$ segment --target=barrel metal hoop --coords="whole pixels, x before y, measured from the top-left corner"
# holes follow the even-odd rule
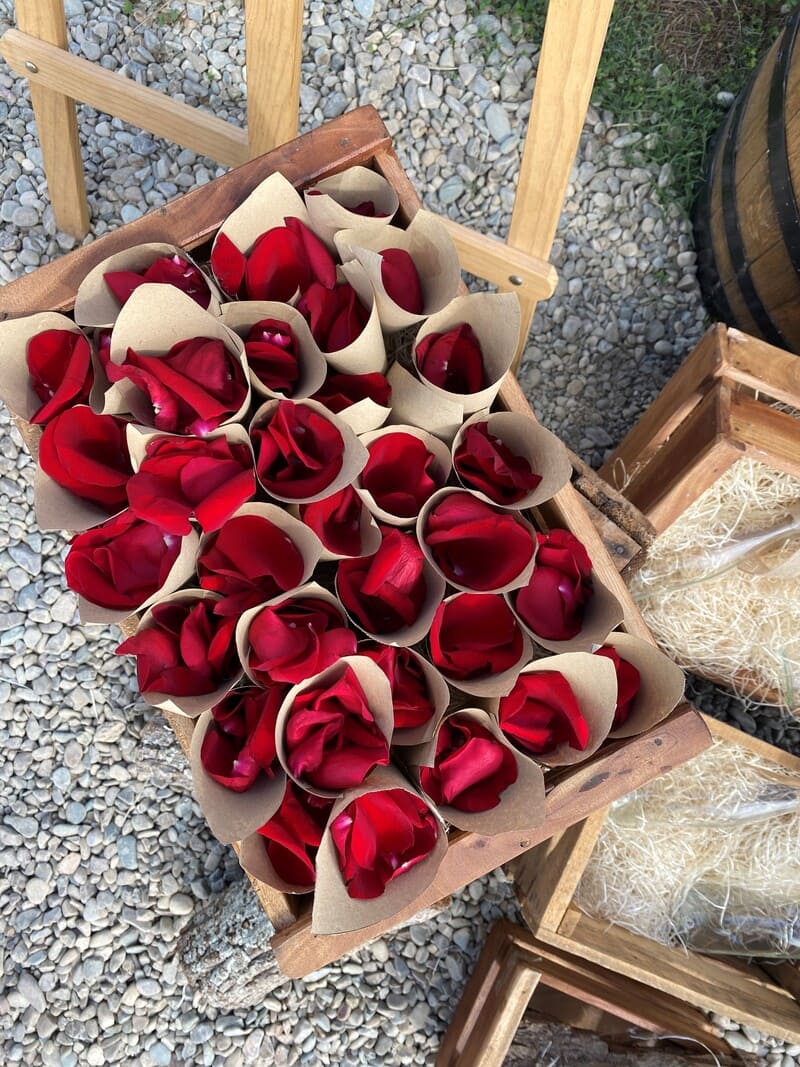
[[[769,178],[776,215],[785,247],[795,270],[800,272],[800,210],[794,190],[789,166],[785,108],[787,88],[795,45],[800,31],[800,9],[791,20],[784,33],[780,43],[769,93],[767,131]]]
[[[763,64],[763,59],[751,77],[746,90],[741,93],[734,106],[735,112],[732,118],[731,129],[724,146],[721,176],[721,195],[724,226],[731,262],[744,302],[763,336],[770,344],[785,348],[790,346],[772,321],[759,296],[750,272],[748,259],[738,218],[736,188],[736,167],[739,139],[746,107],[750,99],[753,86]]]

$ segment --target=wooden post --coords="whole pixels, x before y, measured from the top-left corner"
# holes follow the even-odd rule
[[[89,228],[88,207],[74,101],[60,93],[30,82],[31,99],[43,160],[43,165],[58,229],[78,238],[85,236]],[[60,48],[67,50],[67,35],[63,0],[16,0],[16,16],[20,30]]]
[[[302,41],[303,0],[245,0],[245,26],[247,77],[248,136],[251,159],[297,137],[299,116],[299,95]]]
[[[540,259],[548,260],[562,209],[571,170],[578,147],[614,0],[550,0],[531,111],[508,239],[508,244]],[[518,367],[536,307],[536,298],[520,290],[522,309],[522,329],[520,345],[513,368]]]

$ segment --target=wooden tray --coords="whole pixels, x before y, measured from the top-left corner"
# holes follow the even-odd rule
[[[582,825],[534,849],[514,862],[513,872],[524,917],[535,937],[578,958],[644,983],[668,995],[705,1010],[712,1011],[790,1042],[800,1042],[800,972],[791,962],[763,968],[737,960],[728,961],[662,945],[617,926],[586,915],[571,902],[595,846],[605,818],[602,811]],[[709,717],[706,721],[712,735],[747,749],[800,775],[800,759]]]
[[[615,799],[699,753],[711,742],[700,715],[684,703],[667,720],[637,738],[606,744],[587,764],[548,775],[547,823],[528,834],[503,834],[492,838],[457,831],[432,886],[406,909],[389,920],[352,933],[312,937],[309,897],[288,897],[254,880],[254,887],[277,932],[272,943],[281,968],[289,977],[301,977],[352,951],[412,915],[554,834],[586,818]],[[355,164],[370,166],[384,174],[399,193],[401,218],[407,223],[422,205],[392,149],[390,137],[373,107],[365,107],[349,113],[235,170],[178,200],[44,267],[0,290],[0,317],[15,316],[48,309],[70,312],[78,285],[89,269],[109,255],[131,245],[149,241],[169,242],[191,251],[207,243],[229,212],[263,179],[278,169],[299,188]],[[624,629],[633,634],[652,640],[577,492],[569,485],[537,514],[540,524],[567,527],[586,544],[601,578],[611,587],[624,606]],[[516,381],[508,379],[501,390],[499,406],[535,418]],[[183,717],[168,716],[182,747],[186,751],[194,724]],[[30,447],[35,447],[35,436],[26,425],[20,427]]]

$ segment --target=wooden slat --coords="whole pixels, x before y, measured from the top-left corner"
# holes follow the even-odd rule
[[[391,144],[387,130],[372,105],[348,113],[260,158],[251,161],[201,188],[192,191],[164,208],[160,208],[90,244],[52,262],[0,289],[0,319],[46,310],[69,311],[73,306],[78,286],[90,269],[106,257],[131,245],[153,241],[170,242],[192,251],[214,234],[226,217],[256,185],[277,169],[297,186],[303,186],[351,165],[368,164],[378,150]]]
[[[61,230],[81,239],[89,230],[88,208],[75,105],[59,85],[38,84],[36,76],[25,68],[23,59],[23,67],[16,72],[31,80],[30,89],[31,100],[49,193],[57,225]],[[17,0],[15,7],[18,25],[33,39],[41,39],[41,47],[48,48],[62,57],[68,57],[66,50],[68,46],[63,0]],[[34,60],[33,54],[23,58]],[[8,31],[6,37],[18,31]]]
[[[757,401],[744,394],[732,393],[730,419],[730,437],[733,442],[740,444],[749,456],[796,477],[800,477],[800,420]]]
[[[30,78],[32,88],[62,94],[74,112],[73,100],[77,100],[194,151],[229,166],[236,166],[249,159],[247,134],[238,127],[138,83],[115,72],[40,40],[36,36],[11,29],[1,39],[0,50],[11,68],[19,75]],[[37,73],[29,73],[25,62],[33,62],[38,68]]]
[[[520,853],[555,833],[559,833],[611,802],[702,751],[709,743],[708,729],[694,710],[684,703],[672,716],[646,734],[606,749],[599,758],[573,769],[547,795],[545,824],[524,834],[506,833],[491,837],[474,834],[461,834],[452,841],[431,888],[386,922],[374,924],[359,931],[316,937],[311,934],[311,916],[303,916],[291,927],[277,934],[272,942],[280,968],[289,977],[301,977],[352,951],[369,940],[379,936],[437,900],[508,861]]]
[[[298,128],[302,41],[303,0],[245,0],[246,73],[249,155],[254,158],[297,136]]]
[[[555,290],[558,280],[557,272],[550,263],[517,249],[496,238],[481,234],[442,215],[440,220],[451,235],[457,248],[462,269],[496,284],[501,290],[515,292],[520,298],[529,297],[537,300],[549,298]],[[515,277],[519,279],[519,283],[510,281]]]

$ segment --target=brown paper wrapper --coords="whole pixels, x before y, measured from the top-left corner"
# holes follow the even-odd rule
[[[249,632],[253,619],[266,607],[272,607],[287,601],[310,597],[323,601],[340,611],[343,627],[347,622],[347,617],[343,606],[335,596],[316,582],[309,582],[297,589],[283,593],[261,604],[247,610],[239,618],[236,629],[236,639],[237,651],[245,674],[254,685],[262,684],[251,672],[249,666],[249,656],[251,649],[249,638]]]
[[[370,312],[368,320],[362,332],[350,345],[332,352],[322,351],[330,367],[342,373],[359,374],[378,372],[382,373],[386,365],[386,352],[381,323],[373,289],[365,272],[358,262],[352,261],[337,268],[337,282],[348,282],[353,288],[361,301]]]
[[[154,594],[132,609],[126,610],[113,610],[93,603],[78,595],[78,606],[80,618],[83,623],[101,624],[118,623],[131,616],[148,609],[154,604],[177,591],[194,577],[199,541],[198,534],[194,530],[182,538],[180,551],[161,588]]]
[[[162,257],[177,255],[199,269],[198,265],[188,253],[175,245],[163,243],[147,243],[127,248],[107,258],[95,266],[84,278],[77,291],[74,310],[75,321],[85,327],[112,327],[122,307],[104,280],[104,274],[117,271],[131,271],[140,274]],[[209,275],[201,271],[209,289],[210,302],[206,311],[217,317],[220,312],[221,295],[215,283]]]
[[[430,630],[436,611],[444,596],[446,583],[440,574],[426,561],[423,569],[426,585],[425,597],[418,617],[413,625],[390,633],[378,634],[369,631],[353,616],[347,613],[348,620],[354,629],[383,644],[405,647],[413,646],[426,637]],[[338,596],[338,574],[337,572],[336,587]]]
[[[300,357],[300,377],[296,385],[291,399],[297,400],[312,396],[324,383],[327,369],[325,358],[315,343],[306,320],[293,306],[275,301],[239,301],[223,305],[221,312],[221,321],[241,339],[243,345],[250,328],[259,321],[270,318],[286,322],[291,328],[298,342]],[[270,398],[283,398],[285,394],[268,388],[257,378],[252,369],[248,368],[253,393],[258,396]]]
[[[353,483],[366,464],[368,457],[367,450],[354,433],[351,428],[318,402],[308,399],[289,402],[307,407],[334,424],[341,434],[344,442],[344,449],[341,468],[338,475],[322,492],[303,498],[282,496],[272,490],[268,489],[258,480],[264,492],[274,499],[287,504],[305,504],[326,498]],[[269,421],[281,400],[268,400],[256,411],[249,425],[249,431]]]
[[[0,322],[0,348],[2,355],[0,362],[0,396],[12,414],[29,422],[43,404],[32,388],[26,360],[28,343],[35,335],[48,330],[65,330],[79,335],[84,333],[71,319],[58,313],[48,311]]]
[[[242,679],[243,671],[239,670],[234,676],[209,694],[181,697],[152,691],[141,694],[143,700],[152,706],[194,719],[217,704]],[[200,589],[189,588],[158,599],[158,604],[173,602],[195,601],[207,599],[216,601],[220,599],[218,594]],[[136,630],[137,634],[149,627],[152,621],[153,604],[143,615]]]
[[[112,514],[92,503],[77,496],[57,483],[37,465],[34,472],[34,504],[37,523],[42,530],[67,530],[71,532],[80,532],[102,524],[124,509]]]
[[[373,555],[380,546],[382,538],[380,531],[374,518],[364,505],[361,510],[360,533],[360,543],[361,549],[357,555],[362,556]],[[330,552],[323,544],[319,562],[331,562],[355,557],[346,556]],[[299,506],[294,505],[287,505],[286,511],[301,522]]]
[[[139,355],[164,356],[177,342],[197,337],[220,339],[242,368],[247,389],[245,398],[240,408],[221,424],[225,426],[240,421],[248,410],[251,398],[250,378],[242,340],[217,317],[202,309],[187,295],[171,286],[145,284],[135,291],[120,312],[112,332],[110,355],[111,362],[120,365],[124,363],[128,348],[133,348]],[[105,396],[104,414],[131,414],[145,425],[151,417],[149,407],[140,390],[127,380],[111,384]]]
[[[285,730],[295,699],[308,689],[335,684],[343,674],[347,666],[351,668],[364,692],[368,706],[374,717],[376,724],[390,747],[392,742],[393,722],[393,709],[389,681],[379,667],[370,659],[356,655],[344,657],[326,669],[296,685],[289,690],[279,711],[276,726],[276,733],[278,757],[288,777],[292,778],[300,787],[315,795],[329,798],[341,796],[341,791],[318,788],[292,774],[288,766],[285,744]]]
[[[286,882],[276,871],[266,851],[266,839],[256,832],[250,834],[241,841],[239,852],[239,862],[244,871],[259,881],[283,893],[294,895],[308,894],[314,892],[314,886],[304,886]],[[278,805],[282,800],[282,795]]]
[[[369,445],[387,435],[405,433],[420,440],[433,455],[432,474],[433,480],[443,486],[449,477],[451,466],[450,452],[443,442],[419,427],[408,425],[393,425],[364,434],[360,439],[369,452]],[[415,526],[417,516],[405,517],[394,515],[379,506],[370,492],[362,487],[360,475],[355,484],[356,489],[368,509],[380,522],[399,527]]]
[[[371,900],[356,900],[349,896],[342,876],[330,831],[331,823],[350,802],[367,792],[401,788],[416,796],[421,796],[395,767],[377,768],[361,786],[346,793],[334,804],[317,856],[317,890],[314,897],[312,916],[312,934],[319,935],[349,932],[385,920],[410,904],[431,885],[448,846],[447,837],[444,826],[438,818],[440,832],[434,848],[426,858],[395,879],[389,882],[381,896]]]
[[[685,682],[683,671],[657,647],[632,635],[616,631],[603,640],[603,645],[610,645],[616,649],[621,658],[632,664],[640,673],[640,688],[633,701],[630,713],[626,722],[609,733],[611,739],[630,737],[642,733],[663,720],[675,707],[683,697]]]
[[[331,251],[335,251],[334,235],[338,230],[353,229],[378,230],[390,224],[399,207],[399,197],[389,182],[377,172],[361,166],[352,166],[309,187],[304,194],[304,201],[315,233],[324,241]],[[370,199],[377,213],[376,217],[368,217],[357,213],[351,209]],[[320,195],[309,195],[317,190]]]
[[[194,794],[213,834],[223,845],[242,840],[254,832],[273,816],[280,806],[286,785],[286,777],[282,768],[278,768],[272,779],[262,773],[250,789],[240,793],[227,789],[216,781],[205,771],[201,759],[202,744],[208,730],[214,720],[210,710],[203,713],[198,720],[192,734],[189,756]]]
[[[485,698],[493,698],[507,695],[512,689],[523,668],[530,662],[532,654],[532,644],[523,627],[522,631],[523,639],[522,654],[517,662],[510,668],[497,674],[473,679],[457,679],[447,674],[441,667],[437,668],[450,686],[470,695]],[[462,594],[456,593],[445,599],[444,603],[448,603]]]
[[[284,226],[285,217],[296,217],[310,227],[311,221],[302,199],[288,180],[281,173],[276,171],[258,185],[234,211],[225,220],[217,233],[224,234],[243,253],[248,253],[258,237],[271,229]]]
[[[589,726],[589,740],[585,750],[579,751],[570,747],[568,743],[562,743],[550,752],[534,757],[522,753],[524,757],[549,767],[566,766],[585,761],[596,752],[608,736],[615,712],[617,692],[616,674],[610,661],[582,652],[571,652],[534,661],[522,671],[521,675],[551,671],[560,672],[568,681],[577,699],[581,711]],[[488,710],[497,717],[499,701],[492,701]],[[601,668],[598,672],[598,662]]]
[[[390,424],[411,425],[422,427],[448,444],[452,441],[462,424],[464,417],[463,404],[451,398],[457,394],[446,394],[441,390],[439,396],[396,361],[389,370],[387,378],[392,390],[392,413],[389,420]]]
[[[526,416],[516,412],[500,412],[490,413],[484,410],[475,414],[465,422],[456,435],[452,445],[453,457],[461,444],[467,428],[478,423],[487,423],[491,435],[497,438],[515,454],[526,459],[534,473],[540,475],[542,479],[537,487],[518,501],[511,504],[495,504],[510,510],[522,510],[534,507],[550,499],[571,480],[572,466],[567,450],[557,436]],[[465,488],[472,488],[469,482],[461,477],[454,464],[454,471],[458,479]]]
[[[465,413],[470,414],[490,407],[513,360],[518,344],[520,329],[520,307],[518,298],[512,293],[485,293],[479,292],[456,297],[444,309],[430,317],[422,326],[416,336],[412,352],[415,368],[423,385],[437,396],[462,405]],[[419,371],[416,362],[416,349],[422,339],[432,333],[445,333],[463,323],[469,324],[478,338],[482,350],[485,373],[490,384],[474,394],[456,394],[440,388],[427,380]]]
[[[430,802],[447,822],[461,829],[492,836],[500,833],[532,829],[541,825],[545,818],[545,787],[543,774],[540,767],[513,747],[498,726],[497,721],[484,710],[477,708],[466,708],[444,715],[436,725],[435,735],[424,745],[415,750],[410,768],[414,782],[427,797],[420,783],[420,768],[434,766],[439,731],[443,723],[456,714],[463,716],[484,727],[513,754],[517,765],[518,775],[516,781],[504,790],[496,807],[482,812],[465,812],[446,804],[436,804],[428,797]]]
[[[506,599],[524,630],[537,645],[555,654],[584,651],[590,651],[595,645],[603,643],[611,631],[622,622],[624,614],[621,604],[593,568],[592,577],[594,594],[586,606],[582,628],[576,636],[568,640],[556,641],[546,639],[538,635],[528,627],[516,610],[516,589],[506,594]]]
[[[389,225],[380,228],[359,226],[336,234],[335,242],[344,263],[355,258],[364,269],[375,292],[375,299],[383,331],[393,333],[412,325],[442,310],[456,295],[462,279],[457,251],[451,236],[441,221],[430,212],[419,210],[405,231]],[[423,311],[418,315],[404,310],[388,295],[382,281],[382,251],[392,248],[401,248],[409,253],[419,273],[423,297]]]
[[[431,566],[454,588],[464,592],[477,593],[506,593],[527,585],[533,572],[538,544],[535,531],[531,524],[516,511],[509,511],[515,518],[518,524],[530,534],[532,545],[532,554],[529,562],[516,578],[497,589],[477,590],[458,583],[441,571],[430,548],[424,539],[429,513],[447,496],[465,493],[501,511],[507,511],[478,491],[465,488],[446,487],[433,494],[421,509],[416,524],[416,535],[422,551]]]
[[[369,398],[365,398],[337,413],[337,418],[349,426],[358,437],[381,428],[392,413],[392,408],[382,406]]]

